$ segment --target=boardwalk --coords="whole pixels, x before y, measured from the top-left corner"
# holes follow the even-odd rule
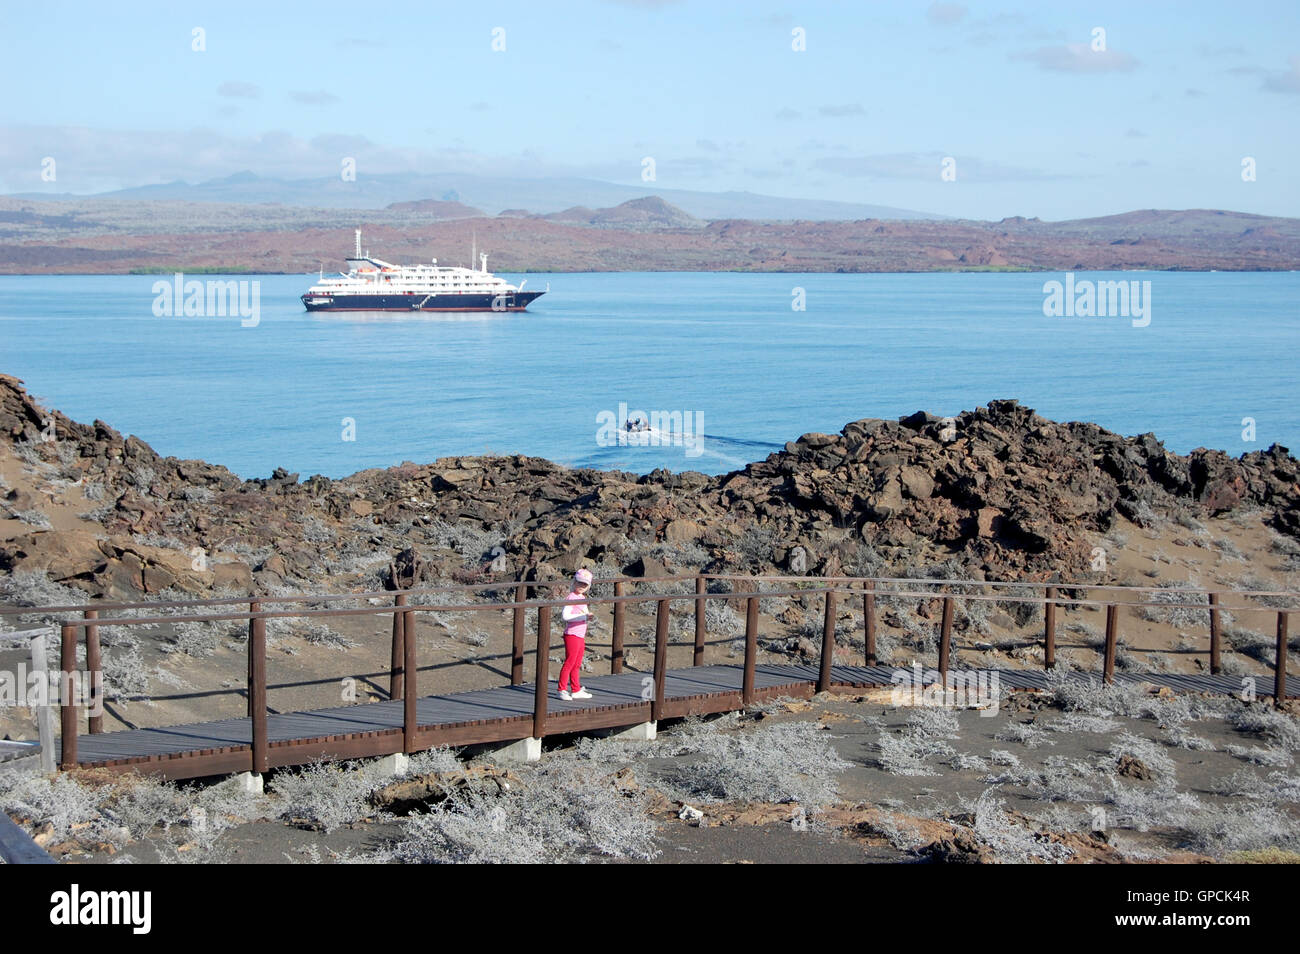
[[[186,725],[102,733],[81,738],[77,760],[84,766],[139,771],[176,779],[248,770],[251,756],[252,719],[242,718]],[[300,765],[320,758],[333,759],[379,756],[404,751],[404,701],[394,700],[268,716],[268,767]],[[534,736],[535,685],[521,684],[417,699],[417,751],[436,746],[513,741]],[[634,725],[651,720],[653,676],[636,671],[584,679],[594,698],[586,701],[561,701],[552,684],[548,696],[544,734],[553,735]],[[743,709],[743,666],[712,665],[666,672],[662,717],[670,718]],[[754,700],[786,696],[812,696],[820,674],[816,666],[758,664],[754,671]],[[1118,673],[1117,683],[1149,683],[1178,691],[1240,693],[1240,678],[1227,676]],[[830,691],[850,691],[893,686],[896,679],[911,679],[911,671],[885,666],[864,667],[832,665]],[[999,684],[1005,689],[1043,690],[1049,686],[1049,676],[1043,671],[997,670]],[[1097,674],[1071,673],[1064,678],[1101,683]],[[933,683],[933,671],[922,682]]]
[[[60,669],[65,678],[77,671],[79,643],[84,639],[87,670],[101,671],[100,630],[222,621],[248,624],[247,718],[111,732],[79,701],[61,701],[58,761],[63,768],[84,767],[149,773],[175,779],[267,770],[312,762],[419,752],[433,747],[505,742],[628,726],[687,716],[737,710],[771,697],[890,687],[900,679],[932,683],[944,673],[969,690],[988,691],[961,681],[981,673],[959,670],[955,621],[958,604],[1042,608],[1042,629],[1032,641],[1041,646],[1043,670],[996,669],[1000,689],[1048,689],[1056,669],[1058,614],[1105,610],[1105,636],[1098,648],[1099,674],[1069,672],[1058,678],[1111,682],[1147,682],[1176,691],[1271,696],[1275,705],[1298,694],[1287,686],[1288,615],[1300,609],[1300,595],[1288,592],[1234,591],[1229,605],[1218,592],[1188,587],[1176,591],[1165,588],[874,577],[748,577],[698,575],[678,578],[597,580],[614,595],[585,597],[583,602],[610,610],[609,675],[587,677],[594,699],[561,701],[548,674],[553,646],[552,611],[567,604],[545,595],[552,585],[523,580],[444,585],[437,590],[235,598],[164,603],[127,603],[43,608],[81,615],[61,622]],[[267,620],[297,617],[315,619],[390,616],[392,626],[388,700],[301,712],[273,713],[267,704]],[[449,613],[502,614],[512,622],[509,685],[440,695],[421,683],[416,634],[420,614]],[[1120,610],[1168,612],[1173,598],[1183,613],[1202,614],[1206,623],[1205,674],[1129,673],[1118,666],[1122,626],[1135,624],[1132,614],[1122,623]],[[910,670],[877,665],[878,599],[890,604],[925,603],[938,612],[936,669]],[[763,602],[823,608],[817,666],[759,662]],[[1264,613],[1275,620],[1272,674],[1247,678],[1223,674],[1221,614]],[[654,609],[652,671],[624,671],[629,605]],[[668,659],[673,602],[693,608],[694,641],[672,651],[691,650],[692,667],[671,668]],[[744,641],[731,632],[709,642],[708,603],[718,601],[743,610]],[[467,596],[486,589],[495,600],[512,593],[510,602],[452,602],[420,603],[420,594]],[[709,662],[705,651],[724,645],[743,648],[743,664]],[[862,666],[834,664],[848,651],[842,621],[849,617],[860,636],[851,650]],[[527,648],[528,614],[535,614],[534,649]],[[163,615],[104,615],[151,607]],[[23,608],[0,608],[0,617],[24,614]],[[525,682],[525,662],[531,656],[532,681]],[[658,592],[629,592],[635,587],[657,587]]]

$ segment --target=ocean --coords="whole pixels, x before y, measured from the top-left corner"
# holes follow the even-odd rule
[[[88,424],[96,418],[148,442],[161,454],[220,463],[244,478],[268,476],[274,468],[338,478],[368,468],[454,455],[528,454],[573,466],[646,472],[656,468],[722,473],[762,458],[807,431],[835,432],[861,417],[897,418],[922,408],[945,417],[1002,398],[1015,398],[1050,419],[1090,421],[1127,435],[1150,431],[1180,454],[1202,445],[1238,454],[1270,445],[1300,446],[1300,406],[1295,378],[1300,347],[1300,276],[1296,273],[1080,272],[1071,282],[1147,282],[1143,317],[1045,316],[1046,281],[1068,282],[1064,273],[830,274],[616,273],[528,275],[528,288],[551,287],[525,314],[308,314],[298,299],[316,276],[224,276],[257,284],[258,318],[157,316],[155,282],[171,283],[171,276],[0,276],[0,371],[20,378],[44,403]],[[642,447],[618,442],[620,408],[645,412],[659,428]],[[203,283],[223,276],[190,275]]]

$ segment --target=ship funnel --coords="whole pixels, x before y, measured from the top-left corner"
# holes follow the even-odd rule
[[[361,229],[355,229],[355,258],[359,259],[362,257],[361,238]]]

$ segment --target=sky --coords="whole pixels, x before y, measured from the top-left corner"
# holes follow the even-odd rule
[[[636,185],[653,159],[654,187],[760,193],[878,204],[968,218],[1081,218],[1139,209],[1217,208],[1300,217],[1300,3],[1102,2],[864,2],[789,4],[632,0],[541,3],[0,3],[0,192],[88,193],[180,179],[194,183],[243,171],[289,179],[337,176],[345,158],[355,159],[357,176],[390,172],[466,172],[527,177],[576,176]]]

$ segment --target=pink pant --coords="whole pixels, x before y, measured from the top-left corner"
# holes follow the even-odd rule
[[[580,674],[582,659],[585,647],[585,639],[582,637],[565,634],[564,639],[566,655],[564,663],[560,671],[558,687],[562,692],[572,684],[572,691],[576,692],[581,690],[580,679]]]

